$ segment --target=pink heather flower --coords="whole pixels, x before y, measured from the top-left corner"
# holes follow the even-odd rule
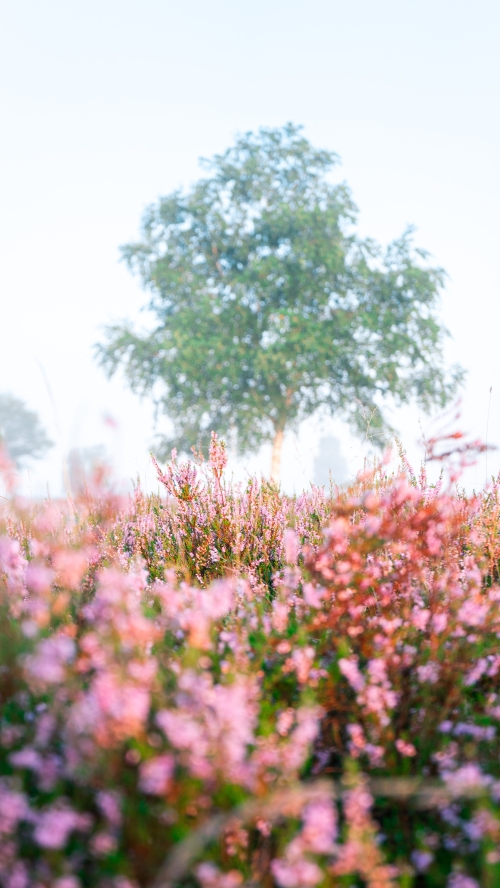
[[[365,532],[368,537],[377,535],[381,525],[382,521],[378,516],[372,515],[368,515],[363,523],[363,527]]]
[[[55,880],[52,884],[54,888],[80,888],[81,882],[77,877],[73,876],[64,876]]]
[[[26,565],[27,563],[21,552],[21,548],[18,540],[12,540],[8,538],[0,538],[0,574],[6,574],[7,584],[10,587],[19,587],[22,582]]]
[[[310,747],[318,733],[321,710],[317,708],[307,707],[302,707],[297,710],[296,716],[297,724],[289,737],[283,753],[283,759],[286,768],[293,772],[300,768],[309,753]]]
[[[29,814],[29,806],[26,796],[22,793],[9,789],[5,782],[0,778],[0,836],[6,836],[14,832],[19,822],[27,818]]]
[[[284,633],[287,627],[289,615],[288,606],[283,602],[275,599],[272,604],[272,611],[271,622],[274,630],[279,633]]]
[[[496,730],[494,726],[480,726],[463,722],[459,722],[455,725],[454,732],[455,736],[465,735],[469,735],[473,737],[478,741],[483,740],[491,741],[495,738]]]
[[[386,618],[380,617],[378,622],[380,626],[384,631],[389,636],[393,634],[395,630],[399,628],[402,624],[402,620],[398,617],[391,620]]]
[[[417,672],[418,678],[420,682],[427,682],[433,684],[438,680],[439,676],[439,667],[437,663],[431,662],[424,665],[417,667]]]
[[[412,862],[418,872],[424,872],[428,869],[434,858],[434,856],[431,852],[423,850],[416,850],[412,852],[411,857]]]
[[[487,672],[488,676],[492,677],[497,675],[500,669],[500,657],[489,657],[488,659],[490,664]]]
[[[59,849],[64,847],[68,840],[70,833],[76,830],[88,828],[88,819],[74,811],[68,808],[49,808],[37,815],[34,836],[36,842],[43,847],[53,849]]]
[[[282,654],[288,654],[291,650],[291,643],[287,640],[281,640],[276,647],[277,653]],[[289,660],[286,660],[287,664],[289,665]]]
[[[461,873],[453,873],[448,879],[447,884],[447,888],[480,888],[479,883],[473,878]]]
[[[43,565],[32,562],[26,567],[26,585],[28,589],[38,595],[49,592],[54,578],[54,572]]]
[[[366,743],[365,750],[364,750],[368,757],[371,767],[381,767],[383,763],[385,750],[383,746]]]
[[[448,620],[447,614],[443,613],[438,613],[433,615],[432,620],[432,627],[435,633],[438,634],[442,633],[446,628]]]
[[[412,613],[412,622],[415,627],[421,631],[425,631],[427,625],[430,617],[430,611],[427,609],[415,607]]]
[[[31,770],[35,772],[39,771],[42,763],[42,758],[40,754],[31,747],[25,747],[24,749],[14,752],[9,755],[9,760],[12,765],[17,768],[23,768]]]
[[[383,684],[387,684],[387,666],[386,662],[383,658],[379,657],[370,660],[367,665],[367,670],[369,674],[371,682]]]
[[[490,665],[486,658],[480,658],[475,665],[467,674],[464,679],[464,684],[467,686],[472,686],[487,672]]]
[[[281,888],[308,888],[316,885],[323,880],[323,872],[317,864],[311,861],[300,858],[296,861],[290,862],[276,857],[271,864],[271,869],[275,880]]]
[[[148,760],[142,763],[139,770],[139,787],[143,792],[154,795],[162,795],[169,789],[175,765],[174,759],[172,755],[165,754]]]
[[[211,624],[207,616],[200,611],[191,610],[187,610],[179,617],[179,624],[183,630],[188,633],[189,644],[196,648],[203,650],[209,650],[211,646],[211,641],[210,634]]]
[[[227,774],[237,781],[244,779],[244,768],[242,768],[246,758],[248,746],[253,743],[257,711],[254,700],[255,692],[255,686],[250,682],[238,679],[228,686],[216,685],[213,689],[213,694],[209,695],[207,702],[215,714],[216,723],[212,726],[208,717],[206,723],[215,741],[215,748],[220,754],[220,761]]]
[[[118,827],[122,824],[122,814],[120,800],[118,793],[110,791],[99,791],[96,796],[96,801],[99,808],[106,819],[111,826]]]
[[[361,692],[364,688],[366,683],[364,678],[359,669],[356,656],[349,658],[340,658],[338,662],[339,667],[342,674],[346,678],[357,693]]]
[[[206,734],[201,724],[184,712],[167,710],[162,710],[157,714],[156,719],[159,726],[165,734],[167,738],[174,747],[180,749],[193,749],[197,748],[202,755],[208,754],[208,743]]]
[[[452,792],[459,795],[470,790],[475,790],[487,786],[491,783],[492,778],[484,774],[478,764],[470,762],[454,771],[444,771],[442,775],[447,785]]]
[[[30,881],[26,867],[24,863],[20,861],[17,861],[12,868],[7,879],[4,881],[6,888],[28,888]]]
[[[99,572],[99,586],[96,596],[96,602],[109,604],[122,605],[131,602],[131,593],[135,596],[133,600],[137,601],[137,596],[144,591],[147,581],[147,576],[144,568],[136,569],[129,573],[125,573],[115,568],[105,568]],[[136,617],[140,614],[137,612]]]
[[[407,757],[412,757],[416,755],[416,748],[412,743],[404,741],[403,739],[396,739],[395,745],[400,754]]]
[[[362,727],[358,724],[349,724],[347,727],[347,731],[350,736],[349,747],[349,754],[353,757],[357,759],[366,746],[366,739]]]
[[[387,726],[389,722],[388,710],[393,709],[396,705],[398,701],[398,695],[397,693],[382,686],[370,684],[358,696],[358,702],[365,707],[369,712],[377,715],[382,725]]]
[[[308,680],[314,658],[314,648],[310,646],[300,648],[295,648],[291,655],[291,659],[300,684],[305,684]]]
[[[432,755],[432,760],[439,763],[440,773],[444,773],[446,771],[451,771],[456,768],[456,760],[458,753],[458,746],[456,742],[452,740],[444,749],[437,752]]]
[[[303,584],[303,593],[304,599],[309,607],[319,609],[322,605],[325,594],[325,590],[309,582]]]
[[[55,553],[53,563],[58,575],[58,580],[61,585],[72,590],[77,589],[84,574],[88,566],[88,559],[85,552],[76,550],[60,550]]]
[[[488,612],[488,604],[481,604],[471,600],[464,602],[460,608],[457,615],[459,620],[466,625],[478,627],[482,625],[484,622]]]
[[[149,711],[150,701],[150,694],[149,689],[127,682],[123,682],[108,672],[97,675],[92,685],[91,693],[104,719],[109,720],[111,729],[114,734],[122,738],[137,736],[142,730]]]
[[[54,503],[48,503],[36,517],[34,521],[34,526],[43,536],[53,534],[61,524],[62,515],[60,511]]]
[[[209,456],[210,464],[216,476],[220,478],[227,464],[226,444],[222,441],[219,441],[216,433],[212,431],[211,436],[211,441],[209,451]]]
[[[26,668],[28,673],[38,682],[50,684],[62,682],[65,674],[64,666],[73,659],[76,649],[75,642],[67,636],[62,634],[41,640],[34,654],[26,659]]]
[[[225,850],[228,856],[236,856],[248,847],[249,835],[248,831],[244,828],[241,821],[236,820],[225,829],[224,840]]]
[[[220,871],[214,864],[206,862],[199,865],[196,869],[196,875],[203,888],[216,888]]]
[[[204,862],[196,868],[196,876],[202,887],[203,888],[237,888],[243,880],[241,873],[236,870],[232,870],[226,873],[222,873],[213,863]]]
[[[24,636],[31,639],[36,638],[39,632],[39,627],[34,620],[23,620],[21,627]]]
[[[442,540],[437,534],[435,528],[429,528],[426,533],[426,540],[429,551],[431,555],[438,555],[442,548],[443,544]]]
[[[36,730],[35,745],[39,747],[45,747],[53,735],[56,728],[56,720],[50,712],[44,712],[38,717],[36,725]]]
[[[234,608],[235,596],[235,592],[233,584],[228,579],[222,579],[212,583],[209,590],[203,590],[198,592],[200,602],[205,613],[214,621],[218,620],[225,616]]]
[[[324,799],[311,802],[305,807],[303,814],[303,828],[300,835],[300,839],[304,847],[309,851],[319,854],[328,854],[332,853],[337,833],[337,812],[331,799]]]
[[[344,810],[347,822],[354,827],[365,827],[373,802],[372,796],[364,786],[360,785],[346,792],[344,798]]]
[[[133,660],[128,664],[127,671],[130,677],[137,681],[139,683],[148,686],[152,681],[157,673],[158,665],[155,659],[151,657],[147,660],[143,661],[137,660]]]
[[[98,832],[92,837],[91,844],[91,849],[93,854],[98,857],[104,857],[116,850],[117,845],[117,841],[115,837],[109,833],[105,832]]]
[[[278,716],[276,723],[276,728],[278,732],[281,736],[286,736],[292,726],[294,719],[294,711],[291,707],[289,709],[282,711]]]
[[[293,529],[287,528],[284,533],[283,538],[285,557],[286,562],[295,566],[299,552],[299,543],[297,535]]]

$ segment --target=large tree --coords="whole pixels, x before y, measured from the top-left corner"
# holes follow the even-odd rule
[[[462,375],[456,367],[447,377],[443,364],[442,344],[446,333],[436,314],[444,271],[429,265],[426,253],[413,248],[410,230],[384,251],[371,240],[363,240],[355,234],[356,209],[346,184],[334,184],[329,175],[338,160],[336,154],[314,148],[294,124],[278,129],[264,129],[238,137],[234,146],[203,164],[208,174],[185,192],[178,191],[158,200],[144,215],[141,241],[122,247],[124,259],[150,294],[148,307],[156,320],[152,331],[141,335],[124,322],[107,328],[106,342],[97,347],[99,359],[110,375],[122,366],[134,391],[152,394],[161,410],[173,421],[174,433],[162,449],[175,445],[185,449],[204,440],[211,429],[224,433],[234,424],[241,450],[253,449],[266,440],[273,440],[272,478],[278,480],[283,432],[321,408],[348,419],[355,428],[364,425],[358,402],[375,415],[371,426],[387,432],[383,402],[402,404],[413,398],[425,409],[447,402]]]
[[[0,397],[0,445],[5,447],[10,458],[18,467],[25,465],[27,460],[40,458],[52,446],[52,442],[48,438],[37,414],[33,411],[28,409],[22,400],[8,393],[2,393]]]

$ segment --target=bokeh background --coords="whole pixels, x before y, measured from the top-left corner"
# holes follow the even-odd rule
[[[104,0],[2,0],[0,27],[1,140],[0,388],[24,399],[38,413],[56,446],[21,477],[24,494],[63,493],[63,465],[77,451],[83,461],[106,455],[125,484],[139,474],[147,487],[155,482],[147,451],[154,432],[153,408],[128,392],[120,376],[108,382],[93,360],[92,347],[105,323],[127,317],[147,326],[147,317],[139,312],[146,298],[119,260],[119,245],[136,238],[145,205],[199,177],[198,158],[224,150],[238,132],[291,122],[302,123],[312,144],[339,152],[343,163],[337,174],[348,182],[360,211],[360,232],[386,244],[409,224],[416,225],[416,243],[428,249],[449,276],[441,311],[452,336],[446,354],[469,370],[461,405],[461,428],[485,439],[490,406],[488,440],[500,444],[499,293],[500,120],[498,115],[500,6],[492,0],[352,0],[348,3],[337,0]],[[311,421],[284,442],[283,485],[290,491],[326,477],[328,467],[341,482],[358,469],[366,451],[335,418],[321,427]],[[409,408],[393,417],[412,459],[418,461],[420,428],[432,429],[432,421]],[[482,486],[487,474],[500,470],[500,453],[495,451],[467,472],[467,486]],[[237,472],[268,470],[267,448],[235,466]]]

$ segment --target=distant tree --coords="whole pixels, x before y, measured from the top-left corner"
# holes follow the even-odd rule
[[[110,376],[121,366],[134,392],[152,394],[159,408],[173,420],[174,436],[163,440],[163,451],[174,445],[185,449],[205,440],[211,429],[226,434],[231,424],[237,428],[239,448],[245,452],[270,439],[273,443],[271,478],[278,480],[284,431],[321,408],[346,418],[353,426],[367,432],[356,402],[369,411],[378,408],[370,426],[385,434],[389,429],[381,407],[388,395],[398,405],[414,398],[424,408],[445,404],[455,390],[462,373],[456,367],[447,378],[443,365],[442,345],[445,332],[435,313],[445,273],[428,265],[426,253],[413,249],[410,230],[384,251],[372,241],[358,238],[352,229],[357,213],[346,184],[333,184],[327,176],[338,160],[336,154],[315,148],[301,135],[301,128],[290,124],[280,129],[264,129],[238,137],[234,146],[203,164],[209,173],[185,193],[176,191],[150,207],[144,215],[141,241],[122,247],[124,260],[150,293],[149,307],[156,320],[153,332],[141,335],[124,322],[108,327],[105,343],[97,346],[98,358]]]
[[[40,458],[52,445],[44,430],[36,413],[26,407],[23,401],[9,394],[0,394],[0,442],[5,448],[11,460],[19,467],[25,464],[27,460]]]

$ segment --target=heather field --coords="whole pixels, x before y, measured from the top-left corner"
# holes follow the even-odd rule
[[[1,888],[222,888],[334,886],[475,888],[500,885],[500,689],[499,483],[473,498],[458,490],[447,443],[438,442],[445,470],[442,483],[430,485],[423,471],[416,477],[404,458],[395,474],[382,466],[364,473],[349,490],[313,490],[297,498],[286,497],[274,486],[253,479],[241,487],[225,479],[225,448],[213,435],[209,458],[157,467],[161,495],[116,496],[99,475],[77,500],[31,504],[12,496],[0,501],[0,878]]]

